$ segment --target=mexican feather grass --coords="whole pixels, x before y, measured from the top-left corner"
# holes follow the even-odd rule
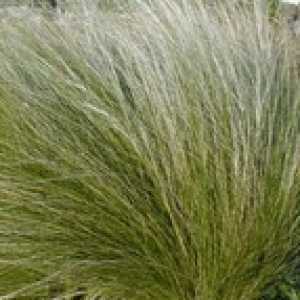
[[[253,300],[258,298],[262,290],[287,269],[299,250],[300,134],[300,93],[292,49],[285,34],[275,31],[258,9],[233,7],[228,0],[216,7],[191,0],[171,1],[150,1],[134,1],[126,6],[105,10],[86,5],[78,10],[51,20],[44,16],[22,19],[9,19],[0,26],[0,289],[1,299],[51,299],[64,299],[84,291],[88,299],[165,300]]]

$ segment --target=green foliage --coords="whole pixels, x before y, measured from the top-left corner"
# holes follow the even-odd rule
[[[28,299],[63,296],[86,292],[92,300],[101,295],[108,299],[144,300],[257,300],[264,289],[281,278],[296,261],[296,253],[299,249],[299,209],[300,175],[299,147],[300,91],[292,54],[284,36],[274,32],[272,27],[249,8],[236,11],[228,0],[219,7],[210,7],[193,0],[171,1],[155,1],[147,3],[137,1],[133,6],[110,12],[96,8],[91,4],[81,6],[78,14],[61,16],[51,21],[44,17],[8,21],[2,25],[0,33],[0,264],[0,294],[4,300],[22,296]],[[281,285],[282,292],[293,294]]]
[[[298,260],[298,264],[290,265],[290,269],[287,273],[280,277],[267,288],[266,289],[261,300],[300,300],[300,265]],[[297,255],[299,256],[299,251]],[[293,262],[293,260],[290,261]]]
[[[297,273],[298,274],[281,279],[279,283],[273,287],[266,290],[263,297],[262,296],[262,300],[299,300],[300,298],[300,289],[299,284],[300,280],[299,275],[299,269]]]
[[[277,18],[279,15],[280,0],[268,0],[268,8],[269,14],[272,19]]]

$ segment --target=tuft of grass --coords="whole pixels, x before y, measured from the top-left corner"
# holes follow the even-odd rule
[[[0,291],[1,299],[65,297],[86,292],[89,298],[103,297],[109,299],[148,300],[256,300],[266,286],[277,280],[295,261],[299,250],[299,140],[300,98],[298,78],[294,65],[293,54],[283,33],[275,33],[265,18],[251,8],[234,8],[228,0],[216,8],[195,0],[155,1],[149,3],[138,1],[114,11],[95,9],[90,5],[83,5],[79,14],[62,16],[50,21],[45,17],[8,21],[0,29]]]

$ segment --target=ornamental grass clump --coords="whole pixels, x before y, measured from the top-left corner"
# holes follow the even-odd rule
[[[67,299],[73,295],[85,294],[86,299],[169,300],[254,300],[287,269],[299,249],[299,223],[300,95],[293,55],[283,34],[275,32],[265,16],[250,8],[233,8],[228,0],[219,7],[205,5],[193,0],[138,2],[107,11],[86,6],[76,12],[49,20],[44,16],[28,19],[10,19],[0,27],[0,286],[1,299],[51,299]]]

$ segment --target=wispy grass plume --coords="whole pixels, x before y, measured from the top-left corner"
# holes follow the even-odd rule
[[[102,295],[108,299],[145,300],[253,300],[288,267],[288,258],[294,257],[299,246],[299,145],[300,94],[292,53],[283,34],[275,32],[264,16],[254,8],[235,8],[227,0],[217,7],[191,0],[171,1],[139,1],[108,11],[85,5],[78,14],[62,16],[50,21],[43,17],[6,22],[0,29],[0,291],[1,299],[12,299],[20,296],[61,297],[85,290],[90,300]]]

